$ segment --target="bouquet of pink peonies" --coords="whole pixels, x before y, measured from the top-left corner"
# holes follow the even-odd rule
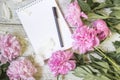
[[[22,46],[20,42],[19,41],[16,36],[14,36],[11,34],[0,34],[0,80],[34,80],[36,79],[32,76],[38,71],[36,69],[28,59],[24,57],[20,57],[22,50]]]
[[[68,6],[65,16],[66,21],[69,23],[72,28],[73,26],[75,30],[74,30],[72,35],[73,43],[72,49],[69,51],[57,51],[53,53],[51,57],[48,61],[48,66],[49,64],[50,69],[55,76],[64,75],[70,72],[71,70],[74,75],[83,79],[84,80],[120,80],[120,39],[110,43],[113,45],[114,49],[113,51],[109,50],[110,49],[106,50],[101,47],[101,44],[107,42],[108,38],[110,38],[115,33],[119,35],[120,31],[120,14],[119,16],[120,8],[120,0],[71,0],[71,2]],[[109,47],[111,45],[107,45],[109,49]]]

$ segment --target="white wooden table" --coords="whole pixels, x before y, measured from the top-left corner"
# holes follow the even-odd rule
[[[22,36],[20,37],[24,38],[28,40],[28,46],[25,52],[24,51],[24,56],[28,56],[34,53],[32,46],[31,46],[24,30],[23,27],[20,22],[15,12],[15,8],[16,9],[20,6],[26,4],[31,1],[33,0],[24,0],[24,2],[16,3],[15,3],[11,0],[0,0],[0,4],[2,4],[4,1],[5,5],[6,3],[10,9],[12,14],[12,18],[8,19],[6,19],[2,18],[2,15],[1,15],[0,16],[0,32],[7,32],[17,35]],[[35,75],[36,79],[37,80],[57,80],[56,77],[53,76],[49,70],[47,65],[43,66],[41,66],[37,64],[36,66],[38,70],[38,73]],[[63,12],[63,14],[66,8],[66,4],[67,6],[70,1],[71,0],[59,0],[59,5],[61,9]],[[76,77],[70,73],[69,74],[65,76],[63,80],[81,80],[81,79]],[[1,14],[1,13],[2,11],[1,9],[0,13]]]

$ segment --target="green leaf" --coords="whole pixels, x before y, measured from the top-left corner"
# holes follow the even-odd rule
[[[90,59],[92,62],[95,61],[102,61],[100,59],[95,57],[92,55],[90,55]]]
[[[115,10],[117,11],[111,11],[113,12],[109,15],[115,17],[116,19],[120,19],[120,10]]]
[[[89,73],[92,74],[92,71],[86,66],[82,66],[80,67]]]
[[[117,47],[116,53],[120,53],[120,46],[118,49]]]
[[[113,44],[116,49],[120,48],[120,41],[117,41],[113,42]]]
[[[120,53],[116,53],[116,51],[112,52],[107,53],[107,57],[108,56],[113,59],[114,59],[115,62],[120,65]]]
[[[113,25],[115,27],[110,27],[111,31],[114,32],[118,32],[116,33],[120,34],[120,24],[116,25],[117,26]]]
[[[0,70],[0,77],[2,73],[1,67]]]
[[[111,0],[105,0],[105,3],[108,4],[113,4],[113,1]]]
[[[113,10],[120,10],[120,7],[115,6],[115,7],[110,8]]]
[[[93,6],[93,0],[87,0],[87,4],[88,3],[90,7]]]
[[[98,62],[94,61],[94,67],[99,70],[101,71],[99,72],[102,72],[107,73],[107,72],[109,68],[109,67],[108,63],[104,62]]]
[[[120,34],[120,29],[114,28],[115,31]]]
[[[87,13],[91,12],[91,8],[90,7],[87,3],[82,0],[78,0],[79,6],[81,7],[82,11],[83,11]]]
[[[110,17],[109,16],[109,14],[104,11],[106,10],[102,9],[100,10],[96,10],[96,13],[101,15],[104,16]]]
[[[110,27],[114,28],[116,24],[117,26],[120,22],[120,19],[113,18],[109,18],[107,19],[106,20],[107,24],[109,24],[109,28]]]
[[[94,2],[91,7],[92,10],[94,10],[94,8],[98,7],[100,4],[101,3],[95,2]]]
[[[114,5],[119,6],[120,6],[120,0],[113,0]]]
[[[114,27],[117,28],[119,31],[120,29],[120,22],[119,24]]]
[[[84,78],[82,79],[85,80],[111,80],[105,76],[101,74],[97,75],[93,75],[93,74],[87,72],[87,71],[80,67],[77,67],[74,72],[73,74],[78,77]]]
[[[99,73],[100,74],[99,70],[96,69],[89,65],[85,66],[87,67],[91,70],[93,74],[95,74]]]
[[[88,16],[89,19],[107,19],[109,17],[107,16],[103,16],[93,13],[89,13]]]
[[[2,72],[2,74],[0,76],[0,80],[10,80],[9,77],[8,77],[6,72]]]
[[[89,74],[87,71],[80,67],[77,67],[74,71],[74,73],[73,74],[78,77],[85,77],[86,75],[90,75]]]
[[[114,27],[114,28],[116,31],[116,32],[120,34],[120,22],[119,24]]]
[[[70,3],[74,2],[76,0],[71,0]]]
[[[77,66],[82,65],[84,64],[83,55],[82,55],[75,53],[74,52],[75,61],[76,59],[76,64]]]
[[[86,75],[86,77],[82,80],[112,80],[103,75],[98,76],[90,75]]]
[[[9,63],[5,63],[7,64],[3,64],[1,67],[4,72],[6,72],[7,69],[9,65]]]
[[[97,61],[93,62],[100,66],[104,68],[109,69],[109,67],[108,63],[104,62],[95,62]]]
[[[93,9],[95,10],[100,9],[108,7],[113,7],[115,5],[111,4],[102,3],[97,7]]]

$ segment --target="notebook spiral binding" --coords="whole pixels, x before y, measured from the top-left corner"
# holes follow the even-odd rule
[[[25,9],[29,7],[42,1],[44,0],[34,0],[24,5],[19,7],[19,8],[16,9],[17,12],[21,12],[20,11]]]

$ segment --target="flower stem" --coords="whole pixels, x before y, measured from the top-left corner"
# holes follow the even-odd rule
[[[119,65],[116,64],[115,61],[104,54],[103,51],[97,48],[94,49],[97,50],[100,54],[101,52],[101,55],[105,57],[110,63],[111,61],[111,65],[112,63],[114,67],[115,67],[116,71],[120,71],[120,69]]]
[[[59,74],[57,77],[57,80],[59,80]]]
[[[57,80],[63,80],[64,75],[58,75],[57,78]]]

